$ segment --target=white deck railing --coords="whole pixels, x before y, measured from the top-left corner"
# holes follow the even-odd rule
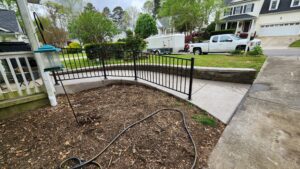
[[[0,96],[0,100],[5,99],[4,95],[8,93],[16,93],[20,96],[26,95],[30,95],[41,92],[41,86],[43,86],[34,56],[32,52],[9,52],[5,53],[0,53]]]

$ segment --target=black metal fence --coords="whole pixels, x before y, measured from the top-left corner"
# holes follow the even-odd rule
[[[109,77],[121,77],[128,78],[132,77],[136,80],[141,79],[154,84],[188,95],[188,98],[191,99],[193,79],[194,62],[194,58],[185,58],[162,55],[155,55],[148,53],[133,51],[128,51],[106,50],[98,49],[86,52],[76,49],[62,49],[60,56],[65,68],[61,71],[53,73],[55,81],[58,74],[62,80],[70,80],[86,78],[103,77],[106,79]]]

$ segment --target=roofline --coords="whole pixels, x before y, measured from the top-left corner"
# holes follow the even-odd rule
[[[244,0],[242,1],[234,2],[230,2],[230,3],[226,5],[229,6],[240,4],[251,2],[255,1],[259,1],[257,0]]]
[[[0,30],[8,33],[12,33],[12,31],[10,31],[1,27],[0,26]]]
[[[277,12],[275,11],[267,13],[261,13],[258,15],[274,15],[284,13],[291,13],[296,12],[294,11],[300,12],[300,11],[299,7],[298,9],[294,9],[285,11],[281,11]]]

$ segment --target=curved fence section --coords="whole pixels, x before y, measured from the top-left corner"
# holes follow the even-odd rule
[[[57,72],[53,72],[54,78],[57,82],[56,76],[59,75],[62,80],[70,80],[86,78],[102,77],[106,79],[110,77],[131,77],[136,80],[140,79],[188,95],[188,98],[191,99],[193,79],[194,63],[194,58],[187,59],[175,56],[158,55],[154,55],[150,53],[131,51],[123,51],[96,49],[86,52],[80,49],[62,49],[60,56],[61,60],[64,65],[64,69]]]

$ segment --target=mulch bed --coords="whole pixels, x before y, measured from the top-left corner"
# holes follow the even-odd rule
[[[64,96],[58,97],[59,105],[56,107],[46,107],[35,110],[7,120],[0,121],[0,168],[57,168],[58,164],[66,158],[74,156],[85,159],[89,159],[100,151],[121,131],[127,126],[155,111],[162,108],[176,108],[186,112],[187,124],[196,143],[198,152],[198,157],[197,168],[206,168],[208,158],[225,127],[226,126],[217,120],[217,126],[213,127],[203,125],[196,122],[191,117],[196,114],[206,114],[205,112],[187,103],[159,91],[141,86],[131,85],[115,85],[106,87],[85,91],[77,94],[71,95],[71,100],[81,120],[86,122],[83,126],[78,126],[75,121],[70,109]],[[182,120],[180,114],[166,111],[155,116],[129,130],[102,155],[97,161],[104,168],[124,169],[133,168],[170,168],[187,169],[191,167],[194,155],[192,146],[182,125]]]

